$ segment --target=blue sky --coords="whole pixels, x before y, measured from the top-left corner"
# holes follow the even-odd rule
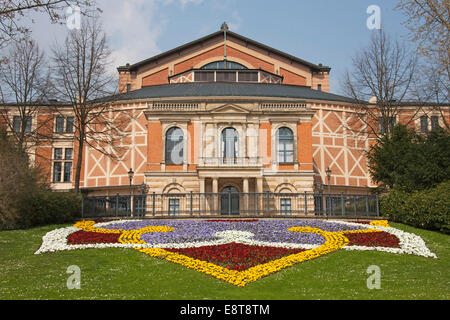
[[[369,15],[366,11],[369,5],[378,5],[381,10],[381,18],[383,29],[389,34],[401,40],[406,40],[408,30],[401,24],[404,19],[400,12],[392,10],[398,1],[366,0],[280,0],[276,1],[256,0],[98,0],[98,5],[104,12],[102,18],[113,54],[115,67],[127,63],[134,63],[219,30],[222,23],[226,21],[232,31],[285,52],[316,64],[321,63],[331,67],[330,84],[332,92],[341,93],[339,83],[343,78],[345,70],[351,68],[351,59],[361,47],[367,45],[374,30],[369,30],[366,25]],[[38,18],[33,26],[33,37],[37,39],[43,48],[48,48],[54,41],[63,39],[67,31],[64,26],[52,25],[44,19]]]

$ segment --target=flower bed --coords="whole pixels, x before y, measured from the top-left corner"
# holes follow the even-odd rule
[[[426,246],[421,238],[413,234],[389,227],[387,221],[355,222],[283,219],[277,220],[252,219],[247,220],[217,219],[215,220],[120,220],[104,222],[86,221],[77,222],[74,226],[51,231],[43,237],[43,243],[36,254],[61,250],[73,250],[77,249],[115,247],[133,248],[154,257],[158,257],[213,276],[238,286],[243,286],[262,277],[300,262],[316,258],[340,249],[351,250],[375,250],[401,254],[411,254],[437,258]]]

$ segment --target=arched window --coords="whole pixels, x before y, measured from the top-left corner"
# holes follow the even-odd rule
[[[236,163],[238,155],[238,133],[236,129],[231,127],[227,127],[229,128],[225,128],[222,132],[222,155],[224,163]]]
[[[180,128],[176,127],[172,127],[166,132],[165,147],[165,164],[183,164],[184,139],[183,132]]]
[[[294,163],[294,138],[292,130],[286,127],[282,127],[277,130],[277,147],[278,159],[278,163]]]
[[[240,70],[247,69],[245,66],[236,62],[235,62],[224,60],[220,61],[217,61],[209,63],[201,67],[201,69],[214,70],[229,69],[236,70]]]

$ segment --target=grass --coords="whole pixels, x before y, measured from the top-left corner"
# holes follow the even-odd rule
[[[422,230],[399,224],[391,224],[395,227],[421,236],[431,251],[437,254],[438,259],[427,258],[408,255],[399,255],[381,252],[340,250],[313,260],[301,263],[239,288],[202,273],[157,258],[153,258],[132,249],[113,248],[66,251],[36,255],[32,254],[40,247],[42,236],[49,231],[64,226],[60,225],[45,226],[28,230],[4,231],[0,232],[0,300],[59,299],[113,299],[202,300],[207,299],[220,300],[255,299],[259,300],[350,299],[397,299],[421,299],[446,300],[450,299],[450,275],[449,236],[435,232]],[[67,268],[73,264],[81,268],[81,290],[67,290],[66,283],[68,277]],[[369,265],[378,265],[381,270],[381,289],[368,290],[366,283],[367,279],[370,275],[366,272]]]

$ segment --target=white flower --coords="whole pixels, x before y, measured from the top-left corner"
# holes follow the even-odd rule
[[[334,221],[332,222],[344,224],[351,226],[359,226],[384,231],[394,235],[400,240],[399,242],[400,248],[373,247],[359,246],[346,246],[342,249],[351,250],[372,250],[381,251],[399,254],[411,254],[426,257],[437,258],[436,254],[432,253],[427,247],[424,241],[421,237],[414,234],[410,233],[391,227],[387,227],[368,225],[356,223],[340,221]]]
[[[210,241],[187,242],[181,243],[138,244],[130,243],[115,243],[69,244],[67,239],[69,235],[82,229],[74,227],[67,227],[53,230],[44,235],[42,239],[42,245],[34,254],[38,254],[63,250],[71,250],[93,248],[107,248],[111,247],[128,248],[148,248],[175,249],[208,246],[225,244],[233,242],[249,245],[279,247],[291,249],[303,248],[308,250],[321,246],[318,244],[303,244],[279,242],[270,242],[260,241],[253,239],[254,234],[250,232],[237,230],[227,230],[219,232],[215,234],[219,239]],[[329,221],[335,223],[384,231],[394,235],[399,239],[399,244],[400,248],[374,247],[347,245],[342,248],[346,250],[372,250],[388,252],[398,254],[412,254],[425,257],[437,258],[437,256],[429,250],[421,237],[401,230],[390,227],[375,226],[350,222],[340,221]],[[107,222],[97,223],[94,226],[99,228],[118,223],[118,221],[111,221]],[[139,220],[121,220],[120,223],[129,222],[135,222]]]

